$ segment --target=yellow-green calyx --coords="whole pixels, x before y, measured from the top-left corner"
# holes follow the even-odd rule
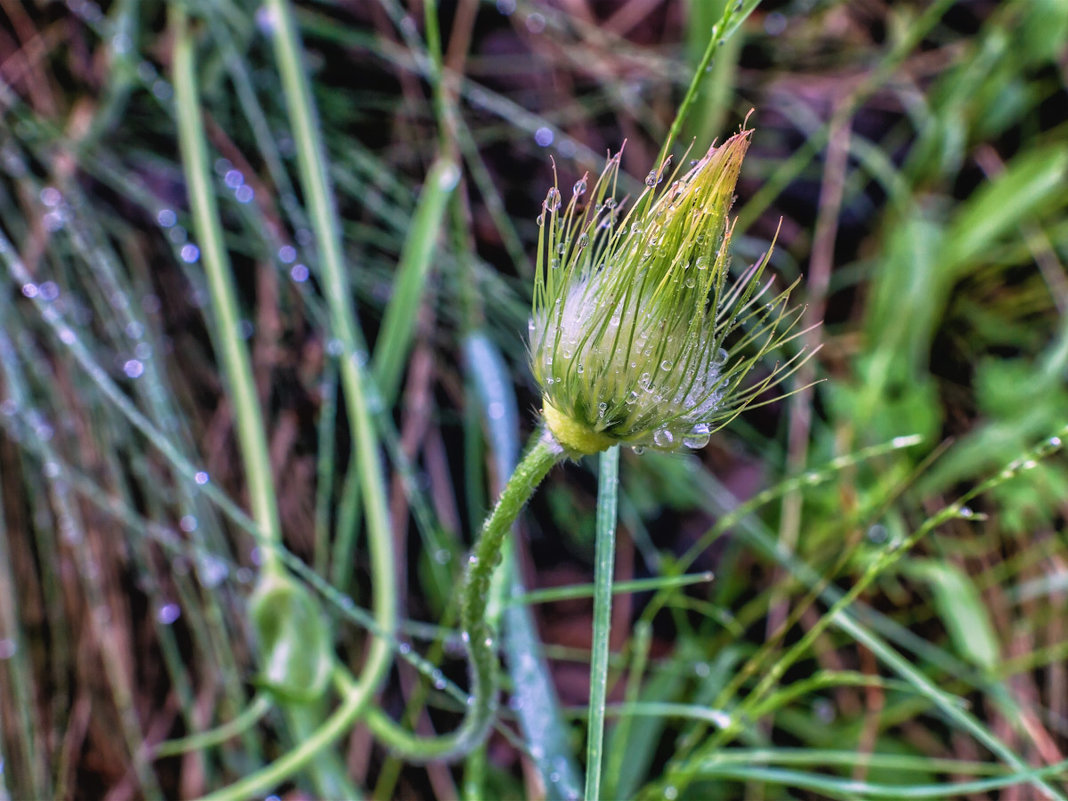
[[[770,299],[763,297],[770,284],[760,285],[766,258],[732,281],[729,274],[730,221],[727,215],[751,132],[745,130],[693,162],[689,170],[666,175],[668,164],[648,174],[645,190],[625,213],[615,196],[620,154],[613,155],[591,190],[585,176],[575,184],[566,206],[557,186],[550,188],[538,220],[540,232],[532,317],[529,328],[532,371],[542,390],[544,419],[553,435],[572,455],[595,453],[618,443],[668,450],[704,447],[710,435],[795,369],[799,358],[778,366],[754,385],[741,386],[747,374],[766,352],[788,340],[800,311],[788,309],[788,290]]]
[[[555,408],[548,399],[544,399],[542,411],[546,425],[557,441],[571,457],[594,454],[607,449],[616,443],[616,439],[597,431],[580,421],[572,418]]]

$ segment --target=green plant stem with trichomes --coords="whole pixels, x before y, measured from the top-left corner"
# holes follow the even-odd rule
[[[470,680],[468,707],[462,724],[452,733],[436,737],[422,737],[400,728],[376,708],[369,709],[367,722],[373,733],[389,747],[416,761],[447,760],[464,755],[483,740],[492,725],[497,703],[498,681],[498,663],[494,641],[495,633],[486,616],[486,600],[495,570],[500,563],[503,545],[519,513],[550,469],[564,457],[563,450],[547,431],[539,430],[502,492],[493,510],[485,521],[467,563],[464,581],[460,590],[460,617],[465,647],[468,653]]]

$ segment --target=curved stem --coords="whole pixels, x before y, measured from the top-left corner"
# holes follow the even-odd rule
[[[500,564],[503,543],[519,513],[550,469],[564,457],[563,449],[547,431],[541,430],[503,489],[492,512],[485,521],[469,558],[460,595],[460,615],[464,641],[468,654],[470,678],[470,698],[463,722],[453,733],[434,737],[421,737],[402,728],[377,708],[368,709],[366,723],[384,744],[412,760],[421,761],[454,759],[464,755],[484,739],[492,724],[497,705],[498,663],[493,641],[493,629],[486,616],[489,588],[496,567]]]

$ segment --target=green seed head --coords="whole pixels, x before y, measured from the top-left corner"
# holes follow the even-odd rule
[[[625,215],[615,197],[620,154],[613,156],[591,190],[586,177],[576,183],[565,207],[558,187],[550,188],[538,220],[540,229],[533,312],[529,330],[532,371],[543,392],[543,414],[549,430],[572,456],[598,452],[615,444],[671,450],[703,447],[711,435],[797,366],[796,357],[751,386],[742,387],[744,378],[766,351],[785,342],[800,313],[787,307],[788,291],[766,301],[767,286],[760,286],[766,258],[733,281],[729,280],[728,253],[731,232],[728,211],[751,132],[743,131],[695,162],[687,172],[666,177],[668,163],[648,174],[645,190]]]

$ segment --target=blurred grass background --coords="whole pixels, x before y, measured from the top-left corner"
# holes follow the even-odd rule
[[[336,327],[320,236],[271,44],[280,23],[269,7],[232,0],[186,3],[212,182],[240,315],[236,331],[219,329],[178,145],[173,14],[154,0],[3,0],[0,16],[0,474],[0,798],[186,798],[220,789],[285,754],[302,735],[263,690],[247,603],[265,559],[235,428],[244,417],[216,354],[236,332],[250,351],[288,567],[316,593],[339,659],[358,676],[375,626],[366,514],[341,376],[346,358],[363,361],[368,401],[398,564],[388,588],[402,610],[392,668],[372,704],[424,732],[454,726],[466,676],[450,603],[466,547],[537,417],[524,346],[539,206],[556,170],[567,187],[622,143],[631,193],[651,167],[724,5],[717,0],[446,0],[303,1],[295,6],[359,328],[349,346]],[[681,139],[700,150],[748,120],[756,131],[737,192],[734,266],[740,270],[776,242],[771,264],[783,285],[799,278],[818,353],[798,382],[820,384],[743,417],[696,455],[623,454],[603,790],[606,798],[1064,798],[1068,730],[1067,466],[1059,450],[1068,420],[1068,4],[1063,0],[766,2],[740,5],[743,24],[719,45]],[[332,750],[335,765],[317,762],[275,789],[283,798],[323,797],[332,770],[367,798],[577,798],[588,690],[596,470],[590,459],[552,472],[518,527],[517,575],[530,592],[500,609],[507,673],[499,729],[484,750],[454,768],[397,760],[359,723]],[[236,722],[237,734],[161,757],[158,744]]]

